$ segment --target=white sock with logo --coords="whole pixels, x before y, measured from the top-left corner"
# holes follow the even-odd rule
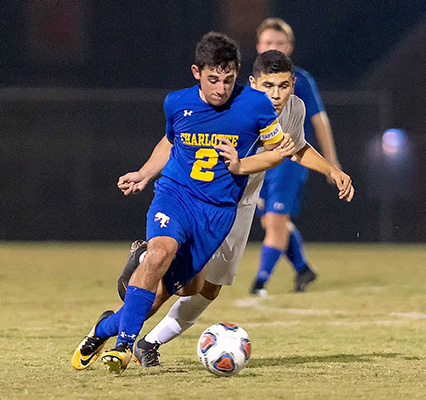
[[[145,338],[145,341],[152,343],[165,344],[181,334],[194,325],[197,318],[205,311],[212,301],[207,299],[200,294],[191,296],[181,297],[173,304],[166,316],[149,332]]]

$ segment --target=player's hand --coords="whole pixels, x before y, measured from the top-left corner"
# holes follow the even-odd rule
[[[339,190],[339,200],[345,200],[350,203],[354,195],[355,190],[352,184],[352,181],[349,175],[346,174],[342,171],[334,167],[329,176],[330,178],[336,185]]]
[[[241,163],[239,158],[238,153],[234,147],[228,139],[224,138],[219,138],[222,144],[214,146],[215,150],[219,150],[219,155],[223,157],[226,165],[229,171],[234,174],[239,174],[240,168]]]
[[[274,151],[278,151],[281,157],[290,157],[290,158],[294,155],[295,151],[295,146],[293,141],[291,138],[289,133],[284,133],[284,136],[282,141],[278,146],[273,149]]]
[[[337,168],[337,169],[342,170],[342,167],[337,159],[333,160],[328,159],[328,160],[330,163],[331,164]],[[328,184],[333,185],[335,184],[335,182],[331,177],[330,175],[326,175],[326,180]]]
[[[120,177],[117,184],[118,187],[123,193],[125,195],[135,194],[141,192],[145,188],[149,181],[138,171],[135,172],[130,172]]]

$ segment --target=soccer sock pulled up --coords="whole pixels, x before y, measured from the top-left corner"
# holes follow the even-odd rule
[[[291,234],[290,232],[288,247],[286,251],[282,253],[285,254],[290,262],[291,262],[295,270],[299,272],[307,268],[308,264],[304,253],[303,246],[303,241],[302,236],[299,230],[295,226]]]
[[[121,313],[118,330],[118,335],[116,345],[123,343],[132,348],[133,344],[139,333],[152,306],[155,299],[156,293],[137,287],[129,285],[127,289],[124,304],[120,311]]]
[[[122,311],[123,306],[118,311],[106,318],[101,321],[96,327],[95,332],[95,336],[102,337],[100,338],[106,339],[118,335],[118,329]]]
[[[264,283],[268,282],[271,275],[275,266],[279,259],[281,254],[281,250],[276,248],[263,245],[261,249],[259,267],[257,272],[256,279],[259,282]]]
[[[200,294],[184,297],[179,298],[170,309],[168,313],[145,337],[145,341],[151,343],[164,344],[178,336],[194,325],[196,320],[207,308],[211,304],[212,300],[209,300]]]

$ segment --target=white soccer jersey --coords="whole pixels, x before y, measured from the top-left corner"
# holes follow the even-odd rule
[[[206,280],[211,283],[218,285],[232,285],[238,265],[240,261],[246,246],[252,223],[257,202],[264,178],[264,172],[250,175],[248,182],[243,195],[238,205],[236,218],[232,228],[228,235],[222,244],[206,265],[207,271]],[[306,144],[305,136],[303,126],[306,111],[303,101],[295,95],[291,95],[287,103],[279,117],[279,121],[283,132],[289,133],[295,145],[296,152],[300,151]]]

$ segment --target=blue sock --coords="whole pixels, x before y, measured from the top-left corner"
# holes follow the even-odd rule
[[[122,308],[110,316],[102,320],[97,326],[95,330],[95,335],[105,339],[114,336],[118,335],[119,322],[121,317],[123,306]]]
[[[303,241],[302,236],[299,230],[295,227],[293,231],[292,231],[290,235],[289,240],[287,251],[283,252],[287,256],[288,260],[292,263],[295,270],[299,272],[307,268],[308,264],[304,253],[303,246]]]
[[[269,279],[272,273],[275,266],[279,259],[281,254],[281,250],[269,246],[263,245],[261,249],[259,267],[256,277],[257,282],[266,283]]]
[[[125,297],[125,301],[122,309],[118,332],[118,336],[116,344],[124,343],[131,348],[133,345],[146,319],[155,299],[156,293],[140,288],[133,286],[128,286]]]

